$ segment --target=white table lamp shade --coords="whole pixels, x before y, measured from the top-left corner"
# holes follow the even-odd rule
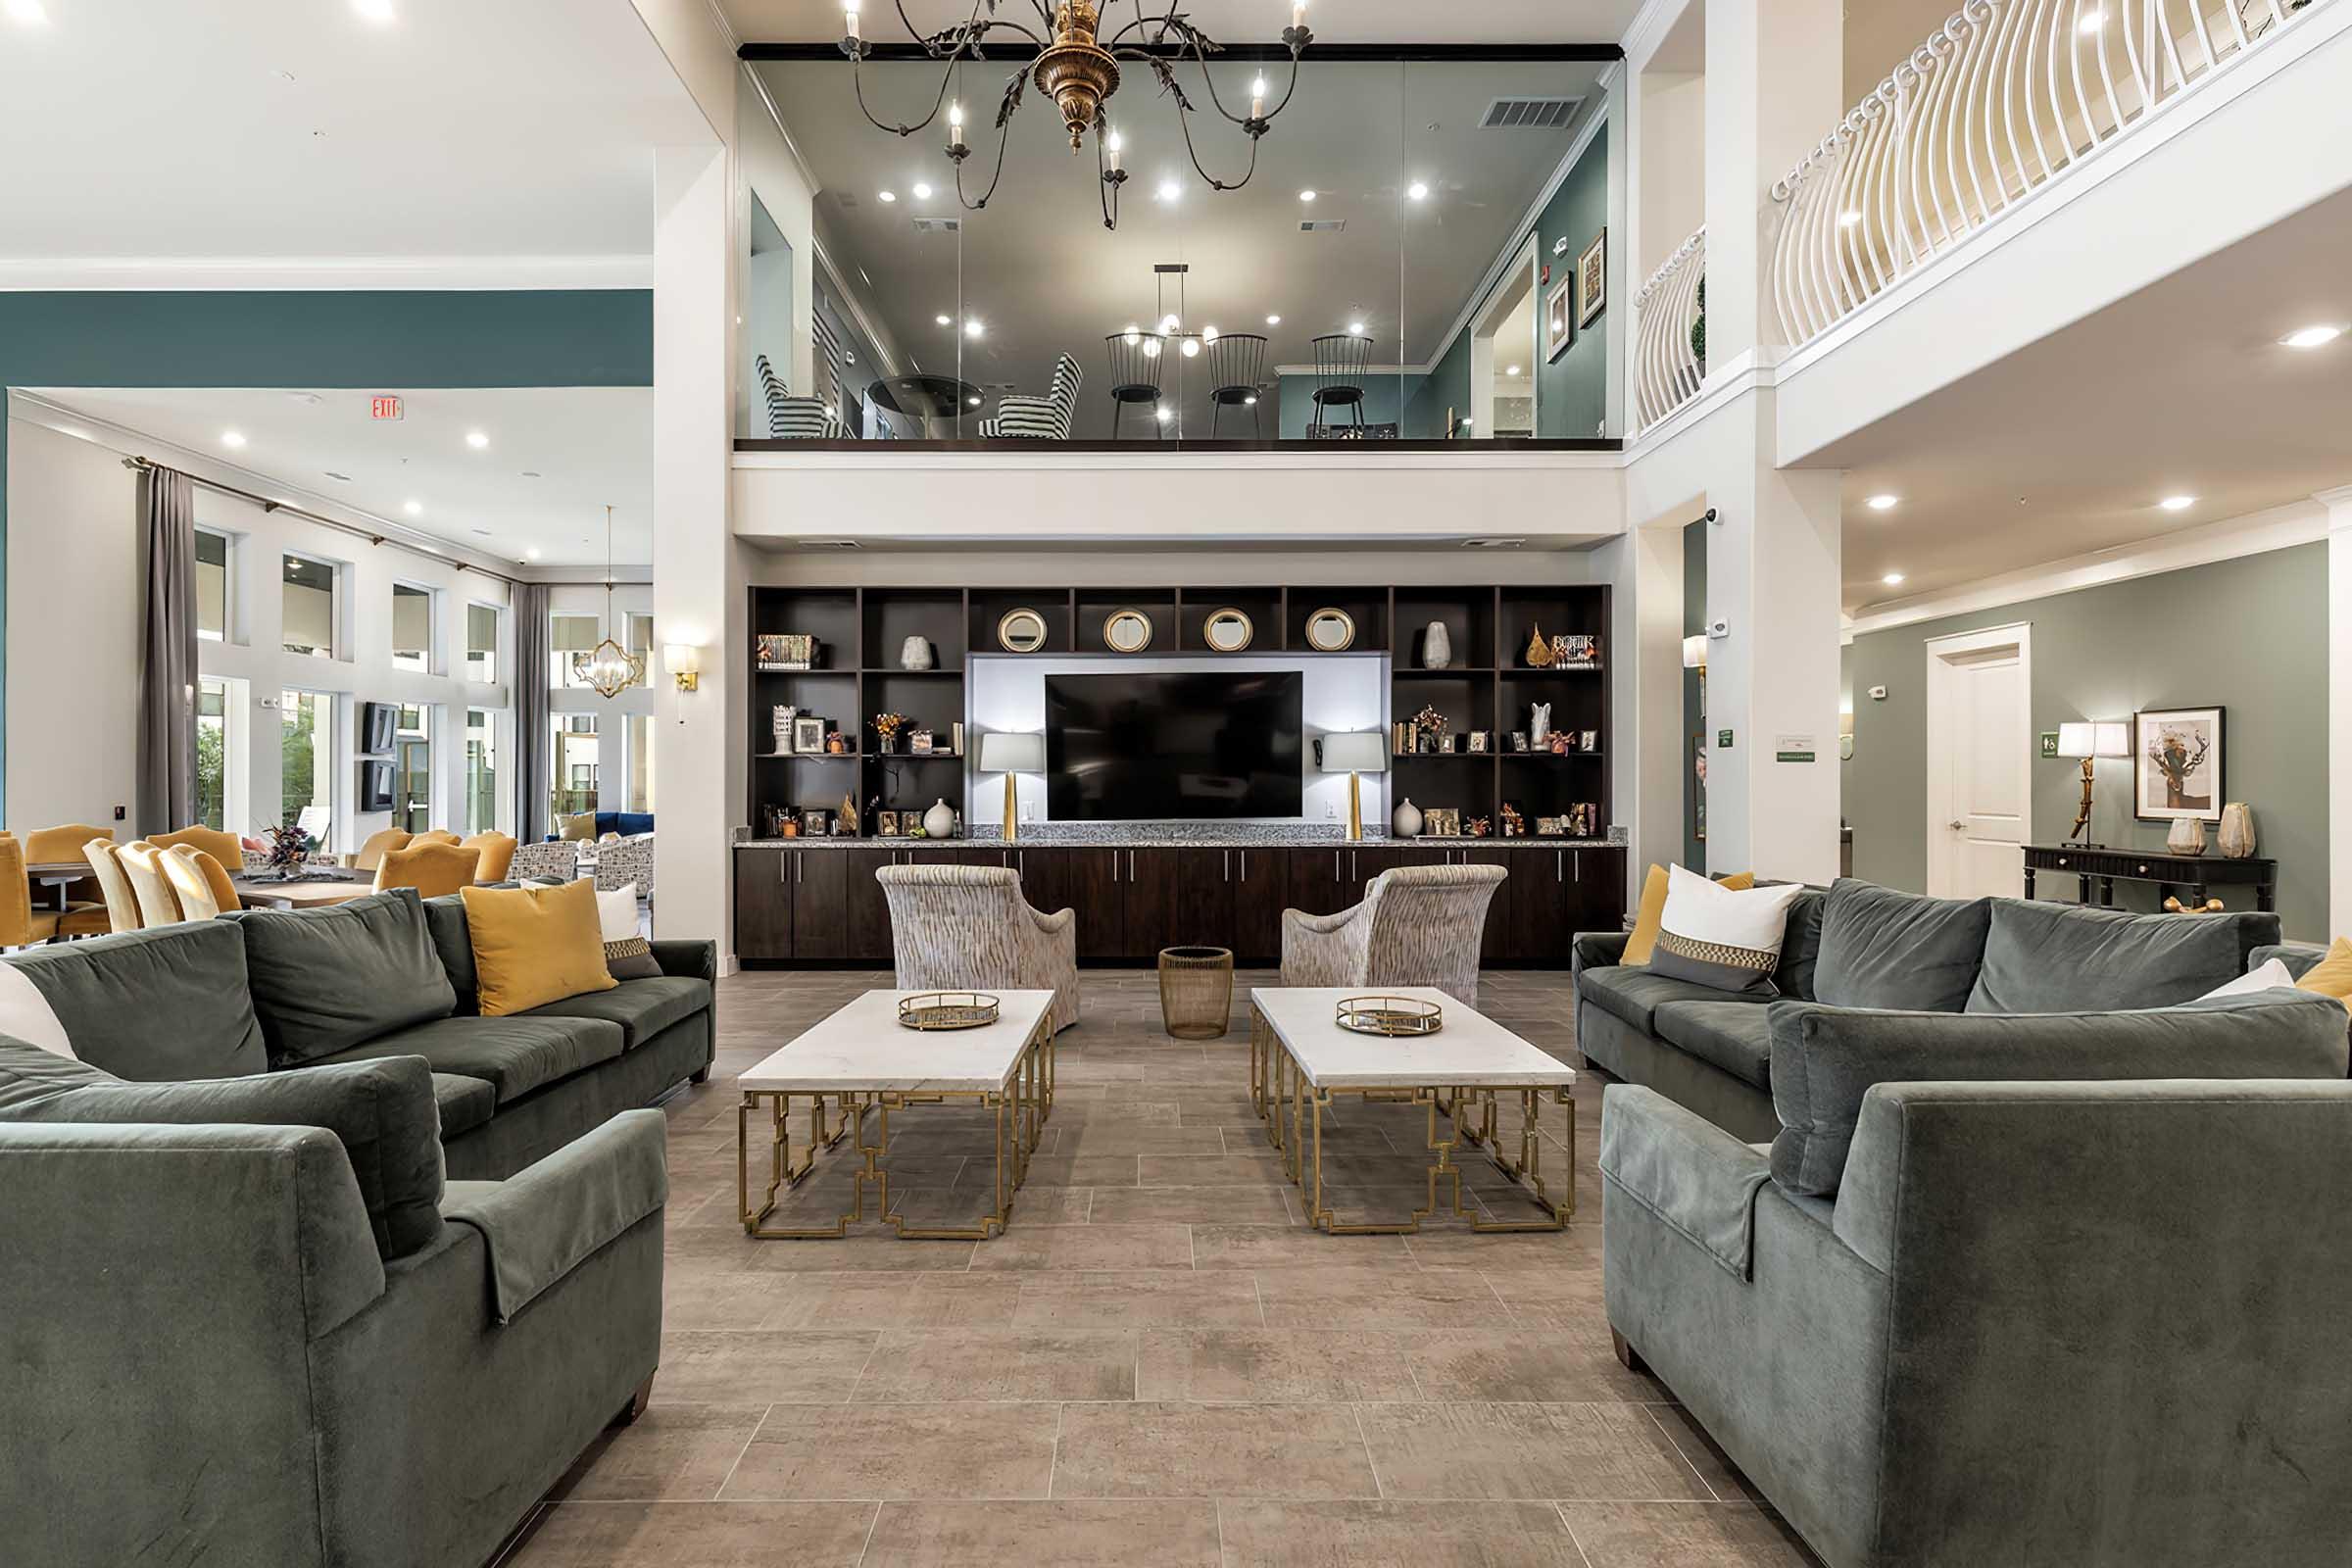
[[[2058,755],[2067,758],[2119,758],[2131,755],[2129,726],[2121,721],[2062,722],[2059,733]]]
[[[1682,645],[1682,661],[1684,668],[1704,670],[1707,663],[1707,637],[1702,633],[1684,637]]]
[[[1381,772],[1386,770],[1388,752],[1387,739],[1377,732],[1344,732],[1325,735],[1321,741],[1320,770],[1327,773]]]
[[[1011,732],[990,732],[981,736],[978,766],[982,772],[1014,773],[1039,773],[1046,769],[1046,752],[1043,734]]]

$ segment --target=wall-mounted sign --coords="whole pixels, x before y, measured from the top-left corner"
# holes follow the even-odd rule
[[[2059,733],[2054,731],[2038,733],[2039,757],[2044,760],[2057,759],[2059,755]]]
[[[1817,752],[1815,738],[1808,734],[1782,734],[1775,737],[1775,760],[1782,762],[1812,762],[1816,760]]]
[[[405,416],[403,398],[397,395],[379,395],[371,398],[371,418],[377,420],[402,420]]]
[[[1734,747],[1734,731],[1728,727],[1717,731],[1716,749],[1727,750]]]

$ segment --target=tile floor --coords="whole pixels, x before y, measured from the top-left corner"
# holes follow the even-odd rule
[[[1057,1102],[1006,1235],[986,1243],[750,1241],[737,1222],[735,1075],[887,973],[763,973],[721,985],[719,1055],[711,1083],[669,1102],[671,1180],[664,1354],[648,1414],[590,1452],[542,1508],[503,1568],[881,1568],[885,1565],[1383,1565],[1577,1568],[1799,1568],[1816,1562],[1663,1391],[1614,1361],[1600,1298],[1597,1076],[1575,1096],[1577,1220],[1564,1234],[1478,1236],[1456,1223],[1410,1237],[1328,1237],[1309,1230],[1248,1100],[1246,1028],[1203,1046],[1164,1036],[1151,973],[1088,971],[1082,1024],[1061,1037]],[[934,1108],[894,1117],[894,1199],[911,1215],[968,1223],[990,1147],[974,1112]],[[1398,1213],[1418,1200],[1423,1127],[1410,1107],[1349,1108],[1327,1128],[1326,1179],[1346,1184],[1335,1208]],[[1575,1060],[1566,975],[1500,972],[1484,981],[1484,1010],[1562,1057]],[[845,1207],[841,1151],[794,1196],[792,1213],[826,1220]],[[1492,1173],[1470,1180],[1471,1200],[1503,1214],[1513,1199]],[[1551,1108],[1546,1157],[1564,1157],[1568,1111]]]

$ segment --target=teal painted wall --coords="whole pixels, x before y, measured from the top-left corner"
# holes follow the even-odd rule
[[[1595,438],[1606,410],[1607,341],[1608,317],[1605,309],[1589,327],[1580,326],[1571,347],[1558,359],[1539,368],[1538,434],[1544,439]],[[1577,259],[1605,228],[1608,209],[1608,127],[1602,126],[1547,205],[1537,225],[1540,256],[1550,269],[1550,288],[1573,275]],[[1554,257],[1553,248],[1562,238],[1567,241],[1566,254]],[[1541,332],[1542,303],[1539,299],[1539,328]]]
[[[1690,739],[1704,732],[1704,680],[1699,671],[1685,668],[1682,683],[1682,748],[1684,865],[1694,871],[1707,871],[1705,842],[1696,836],[1697,819],[1694,808],[1699,787],[1695,771],[1696,753]],[[1711,524],[1702,519],[1685,525],[1683,532],[1683,634],[1687,637],[1704,631],[1707,619],[1708,567],[1708,536]]]
[[[1390,373],[1366,376],[1364,383],[1365,398],[1361,407],[1362,422],[1369,424],[1400,423],[1400,410],[1422,378]],[[1305,439],[1314,414],[1312,393],[1319,381],[1312,375],[1281,375],[1278,394],[1279,433],[1282,439]],[[1343,428],[1356,422],[1352,411],[1335,411],[1333,422]],[[1233,428],[1229,415],[1227,428]]]
[[[2328,800],[2326,729],[2328,699],[2327,545],[2316,543],[1858,636],[1851,646],[1850,681],[1855,694],[1855,756],[1842,765],[1844,815],[1854,828],[1855,875],[1882,884],[1924,891],[1926,868],[1926,640],[2022,620],[2032,624],[2031,726],[2035,735],[2081,719],[2126,719],[2143,709],[2220,705],[2225,708],[2225,798],[2252,805],[2260,855],[2278,860],[2278,906],[2289,939],[2328,940]],[[2091,839],[2147,849],[2162,846],[2167,825],[2131,816],[2132,765],[2120,760],[2097,764]],[[2035,759],[2032,763],[2032,836],[2044,843],[2065,835],[2081,797],[2078,761]],[[2118,903],[2151,908],[2152,890],[2118,884]],[[2073,878],[2042,877],[2041,895],[2072,900]],[[2246,895],[2223,890],[2232,908],[2252,907]],[[1885,702],[1866,695],[1879,684],[1888,688]]]
[[[0,293],[0,387],[270,387],[417,388],[530,386],[650,386],[653,378],[653,300],[647,290],[573,291],[226,291]],[[0,417],[0,615],[6,596],[6,420]],[[7,760],[0,738],[0,803],[4,803]]]
[[[1447,434],[1447,417],[1450,410],[1456,417],[1469,416],[1471,405],[1471,337],[1467,331],[1456,334],[1449,347],[1421,381],[1406,406],[1400,436],[1409,439],[1445,439]]]

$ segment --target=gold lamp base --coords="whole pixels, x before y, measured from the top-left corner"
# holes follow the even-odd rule
[[[1360,842],[1363,836],[1361,810],[1360,786],[1360,774],[1351,770],[1349,774],[1348,841]]]
[[[1015,774],[1008,772],[1004,775],[1004,798],[1001,836],[1003,842],[1014,842],[1017,837],[1017,795]]]
[[[2091,815],[2093,784],[2093,759],[2086,757],[2082,760],[2082,799],[2077,817],[2067,837],[2069,841],[2084,835]]]

